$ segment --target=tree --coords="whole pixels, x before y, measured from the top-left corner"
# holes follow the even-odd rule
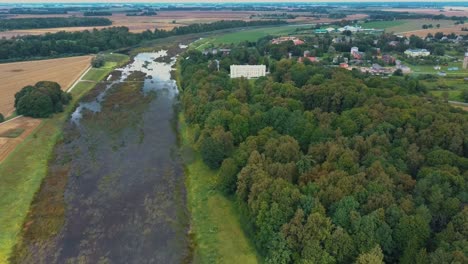
[[[51,114],[63,111],[63,106],[69,103],[71,99],[71,95],[62,91],[60,86],[57,82],[41,81],[32,86],[27,86],[15,94],[15,105],[17,113],[23,115],[34,117],[49,117]]]
[[[91,63],[92,67],[97,68],[102,68],[100,67],[104,66],[105,61],[103,57],[98,55],[99,56],[94,57]]]
[[[224,159],[229,156],[233,148],[233,137],[231,132],[226,132],[220,125],[213,130],[202,140],[201,149],[201,153],[203,161],[207,164],[210,168],[215,169],[219,168]]]
[[[226,158],[223,162],[220,169],[219,175],[218,184],[221,190],[227,194],[234,194],[236,189],[237,177],[237,173],[239,172],[239,168],[236,163],[234,159],[230,158]]]
[[[396,76],[403,76],[403,71],[400,69],[398,69],[394,71],[393,75]]]
[[[411,260],[415,260],[418,253],[420,249],[424,247],[424,245],[429,237],[430,233],[429,221],[421,214],[416,215],[408,216],[403,216],[400,221],[396,228],[395,233],[395,239],[398,246],[403,252],[402,258],[411,263]]]
[[[445,50],[443,46],[437,46],[434,50],[433,52],[435,54],[433,55],[442,56],[445,54]]]
[[[343,228],[339,227],[333,231],[330,238],[326,242],[325,246],[328,253],[334,257],[338,263],[351,263],[354,258],[355,258],[356,252],[355,246],[352,238]]]
[[[371,251],[364,253],[361,254],[357,259],[356,264],[383,264],[383,257],[384,257],[381,249],[379,246],[375,246]]]
[[[464,102],[468,102],[468,89],[464,89],[461,93],[461,96]]]
[[[225,156],[223,149],[221,144],[212,138],[208,137],[203,140],[201,147],[201,153],[203,160],[210,168],[215,169],[219,167]]]
[[[0,123],[4,122],[5,120],[4,116],[0,113]]]
[[[54,107],[51,98],[47,95],[39,91],[34,90],[20,98],[17,106],[16,110],[19,115],[22,115],[39,118],[49,117],[54,111]]]

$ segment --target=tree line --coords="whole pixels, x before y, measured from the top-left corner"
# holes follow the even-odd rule
[[[467,19],[467,16],[447,16],[443,14],[439,14],[437,15],[426,13],[428,14],[420,13],[401,12],[383,11],[369,11],[369,19],[372,20],[383,20],[406,19],[422,19],[427,18],[425,19],[444,20],[444,19],[451,20],[456,20],[458,21]]]
[[[205,24],[194,24],[187,26],[177,27],[169,31],[156,29],[152,31],[148,30],[141,33],[132,33],[125,27],[115,27],[99,30],[95,29],[90,31],[88,30],[80,32],[60,32],[36,36],[24,36],[11,39],[0,39],[0,61],[4,61],[25,60],[38,57],[54,57],[95,53],[102,51],[124,48],[139,44],[143,41],[185,34],[207,32],[217,30],[240,27],[261,26],[285,24],[288,22],[276,20],[263,21],[221,21]]]
[[[83,11],[83,16],[112,16],[112,12],[108,11],[85,11],[84,13]]]
[[[49,18],[24,18],[4,19],[0,20],[0,31],[6,30],[23,29],[47,28],[68,27],[95,26],[105,26],[112,25],[112,23],[109,19],[105,18],[93,18],[71,17],[51,17]]]
[[[263,56],[266,46],[259,43],[247,43],[232,48],[230,55],[205,55],[192,49],[180,57],[181,79],[181,102],[184,115],[194,134],[194,145],[200,152],[205,164],[218,172],[218,187],[237,201],[253,242],[267,263],[449,263],[467,263],[468,182],[468,114],[430,96],[416,78],[392,76],[386,79],[337,68],[329,68],[287,59],[278,60]],[[215,60],[238,64],[267,64],[272,74],[253,81],[242,79],[230,79],[228,69],[222,66],[218,72]]]

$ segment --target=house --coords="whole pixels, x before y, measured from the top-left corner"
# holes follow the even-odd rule
[[[310,56],[310,51],[306,50],[305,52],[304,50],[303,57],[298,57],[298,62],[303,62],[305,60],[309,60],[311,62],[318,62],[319,60],[319,58],[312,56]]]
[[[381,73],[385,70],[384,69],[381,65],[377,64],[372,64],[371,71],[372,69],[372,72],[377,73]]]
[[[399,45],[399,42],[397,41],[391,41],[387,44],[390,46],[395,47]]]
[[[324,34],[330,32],[325,29],[316,29],[315,28],[314,33],[319,34]]]
[[[338,43],[342,43],[343,41],[344,40],[340,37],[335,37],[337,38],[333,38],[332,41],[333,43],[337,44]]]
[[[353,58],[358,60],[363,58],[364,57],[364,53],[363,52],[359,52],[359,48],[357,47],[352,47],[350,51],[351,55]]]
[[[256,78],[261,77],[266,75],[266,65],[231,65],[230,68],[230,77],[233,78],[237,78],[244,77],[249,79],[252,78]]]
[[[382,57],[382,61],[383,61],[387,64],[394,64],[395,62],[395,58],[393,56],[386,54],[385,53]]]
[[[231,49],[225,49],[221,48],[221,49],[214,48],[212,49],[207,49],[203,50],[202,54],[205,55],[210,55],[208,54],[217,55],[218,53],[222,53],[224,55],[229,55],[231,51]]]
[[[422,57],[429,56],[430,54],[430,52],[426,49],[409,49],[405,51],[404,54],[410,57]]]
[[[231,49],[228,49],[223,48],[219,49],[219,52],[224,54],[222,55],[229,55],[231,51]]]
[[[320,61],[320,59],[316,57],[303,56],[305,57],[300,57],[298,58],[298,62],[303,62],[305,60],[309,60],[311,62],[316,62]]]
[[[406,74],[411,73],[411,68],[405,65],[401,64],[401,61],[399,60],[397,60],[395,61],[396,65],[396,69],[400,69],[402,72],[402,73]]]
[[[338,29],[339,32],[349,31],[354,33],[362,30],[363,29],[359,26],[356,27],[347,25],[348,26],[343,27]]]
[[[280,38],[276,38],[271,41],[272,44],[279,44],[290,41],[293,41],[294,45],[300,45],[305,43],[304,41],[296,37],[278,37]]]
[[[328,27],[327,29],[326,27],[326,31],[330,33],[335,31],[336,29],[332,27]]]
[[[443,77],[447,75],[446,72],[442,71],[440,71],[439,70],[438,75]]]

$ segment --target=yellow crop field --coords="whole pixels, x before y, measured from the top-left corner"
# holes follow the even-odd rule
[[[10,115],[14,112],[14,95],[25,86],[29,85],[33,85],[39,81],[54,81],[60,84],[63,90],[68,89],[87,69],[90,65],[92,56],[78,56],[80,57],[75,57],[55,59],[34,61],[19,62],[0,64],[0,113],[6,117]]]

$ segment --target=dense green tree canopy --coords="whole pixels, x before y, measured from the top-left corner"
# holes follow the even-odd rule
[[[269,263],[466,263],[468,248],[466,229],[468,193],[467,185],[468,169],[468,114],[428,95],[417,79],[398,76],[383,79],[340,69],[332,69],[273,56],[275,47],[262,40],[257,43],[250,43],[232,47],[231,55],[204,55],[191,49],[180,59],[182,92],[181,99],[186,120],[201,131],[197,138],[205,163],[213,168],[221,167],[219,175],[220,187],[228,194],[235,193],[252,230],[252,238],[261,253]],[[227,72],[229,63],[244,64],[267,61],[272,64],[270,75],[256,80],[230,79]],[[219,72],[208,65],[214,58],[226,63]],[[261,56],[270,52],[270,59]],[[248,52],[251,56],[238,55]]]
[[[15,94],[15,105],[17,114],[33,117],[49,117],[51,114],[63,111],[63,105],[68,104],[71,99],[71,95],[62,91],[60,86],[57,82],[41,81],[32,86],[27,86]]]

